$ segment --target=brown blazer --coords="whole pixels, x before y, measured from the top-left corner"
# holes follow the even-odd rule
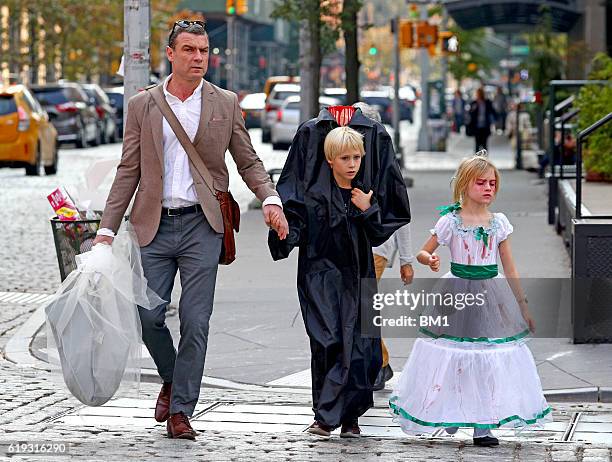
[[[164,167],[162,114],[146,90],[129,99],[128,111],[124,134],[122,157],[107,200],[100,227],[117,231],[132,197],[137,192],[130,215],[130,221],[134,227],[140,246],[147,246],[157,234],[161,216]],[[278,195],[270,178],[254,150],[245,126],[236,94],[218,87],[204,80],[202,90],[202,106],[199,126],[193,142],[214,180],[214,189],[227,192],[229,184],[229,176],[225,161],[225,152],[229,149],[241,176],[251,191],[262,201],[270,195]],[[219,233],[223,233],[223,222],[218,202],[204,182],[202,177],[190,162],[190,168],[198,198],[207,219],[213,229]]]

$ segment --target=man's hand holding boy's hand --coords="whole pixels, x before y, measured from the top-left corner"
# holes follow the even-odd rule
[[[374,192],[370,190],[367,194],[358,188],[353,188],[351,192],[351,201],[357,208],[363,212],[370,208],[371,204],[371,198],[373,193]]]
[[[283,211],[282,208],[276,205],[271,204],[263,207],[263,211],[266,224],[271,227],[278,233],[279,239],[283,240],[287,237],[289,230],[289,226]]]

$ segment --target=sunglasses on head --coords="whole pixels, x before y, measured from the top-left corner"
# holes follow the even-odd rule
[[[170,38],[178,26],[179,27],[183,29],[189,28],[191,26],[195,25],[200,27],[203,29],[205,29],[206,22],[201,20],[180,20],[175,22],[171,31],[169,35]]]

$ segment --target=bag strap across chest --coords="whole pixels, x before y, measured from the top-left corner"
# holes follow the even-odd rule
[[[146,90],[152,98],[171,128],[194,166],[200,174],[212,195],[216,197],[216,191],[214,187],[213,178],[186,132],[169,105],[164,95],[162,86],[159,85],[150,90]]]

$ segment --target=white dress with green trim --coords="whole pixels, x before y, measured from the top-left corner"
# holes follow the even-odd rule
[[[390,408],[403,431],[410,434],[431,433],[440,427],[507,428],[523,429],[530,426],[541,426],[543,422],[552,420],[551,410],[546,401],[533,357],[525,342],[529,331],[508,282],[497,270],[498,245],[512,233],[513,228],[504,214],[495,212],[487,228],[464,226],[455,209],[441,217],[431,232],[436,235],[439,243],[449,247],[451,255],[451,271],[443,276],[432,292],[441,296],[436,302],[427,306],[422,314],[434,317],[446,316],[447,323],[420,329],[425,338],[418,338],[390,399]]]

